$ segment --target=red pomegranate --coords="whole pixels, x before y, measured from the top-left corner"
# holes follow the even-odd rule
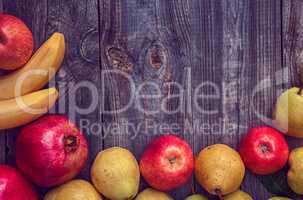
[[[86,139],[76,126],[66,117],[59,115],[48,115],[25,127],[21,132],[17,139],[16,146],[16,163],[21,170],[31,181],[40,186],[45,187],[49,187],[59,185],[74,178],[82,169],[84,166],[88,156],[88,149]]]
[[[5,165],[0,165],[0,200],[38,200],[38,196],[37,193],[34,188],[22,175],[18,170],[12,167]]]

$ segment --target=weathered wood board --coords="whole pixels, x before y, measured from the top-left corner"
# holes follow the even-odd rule
[[[18,16],[26,22],[34,33],[36,48],[55,31],[64,32],[67,43],[67,52],[62,68],[53,82],[60,90],[61,96],[60,101],[51,112],[55,113],[66,114],[73,118],[86,134],[90,145],[90,160],[80,176],[89,180],[89,167],[96,154],[102,149],[113,146],[122,146],[131,150],[139,159],[146,145],[157,135],[172,132],[186,139],[197,154],[201,148],[214,143],[224,143],[236,148],[242,136],[252,127],[264,124],[265,117],[270,118],[276,98],[284,90],[299,83],[297,61],[303,46],[303,18],[301,14],[303,2],[299,0],[51,0],[0,0],[0,11]],[[265,200],[272,196],[271,192],[277,190],[272,183],[274,177],[258,177],[248,172],[241,188],[258,200]],[[0,162],[14,164],[14,141],[20,129],[3,131],[0,137]],[[194,190],[206,194],[193,177],[187,185],[170,193],[177,199],[183,199]],[[292,148],[303,144],[303,141],[287,138]],[[92,112],[86,113],[83,108],[91,108]],[[146,187],[146,183],[142,180],[142,188]]]

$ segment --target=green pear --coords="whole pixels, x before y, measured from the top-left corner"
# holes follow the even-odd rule
[[[196,177],[201,186],[210,193],[216,195],[225,195],[233,192],[239,189],[244,177],[245,171],[245,167],[243,162],[238,152],[226,145],[222,144],[215,144],[207,147],[200,152],[196,159],[195,167],[195,171]]]
[[[273,197],[269,199],[267,200],[292,200],[292,199],[284,197]]]
[[[302,166],[303,160],[303,147],[299,147],[301,148],[297,148],[291,151],[289,158],[289,162],[290,168],[288,172],[287,177],[288,184],[293,191],[298,194],[303,194],[303,164]]]
[[[170,196],[163,192],[158,191],[150,188],[146,189],[140,193],[139,194],[136,198],[135,200],[172,200],[174,199],[170,197]]]
[[[224,197],[224,200],[253,200],[253,198],[248,194],[247,193],[240,190],[237,191],[228,195]]]
[[[132,153],[126,149],[121,148],[117,147],[113,147],[100,152],[97,156],[94,162],[92,167],[91,172],[92,181],[97,190],[102,194],[109,199],[114,200],[123,200],[127,199],[129,200],[134,198],[138,192],[139,188],[140,174],[138,163]]]
[[[193,195],[189,196],[184,200],[209,200],[207,198],[199,194],[195,194]]]
[[[94,200],[102,200],[101,196],[89,182],[82,180],[74,180],[66,183],[48,192],[44,198],[44,200]]]
[[[281,129],[284,133],[290,136],[297,137],[303,137],[303,91],[299,88],[295,87],[286,91],[279,96],[276,103],[275,109],[273,113],[274,124],[277,128]]]

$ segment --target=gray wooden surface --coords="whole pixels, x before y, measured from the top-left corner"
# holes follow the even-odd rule
[[[89,167],[96,154],[102,149],[113,146],[122,146],[132,150],[139,159],[146,145],[157,135],[167,132],[174,132],[187,140],[196,153],[205,146],[216,143],[227,143],[236,149],[242,136],[251,128],[265,123],[257,116],[256,111],[265,116],[270,117],[276,98],[283,90],[295,85],[299,85],[297,59],[303,47],[303,19],[302,15],[303,1],[296,0],[80,0],[0,0],[0,11],[18,16],[28,24],[34,34],[36,48],[55,31],[65,33],[67,43],[67,52],[63,66],[56,78],[56,84],[61,94],[60,102],[52,112],[68,114],[80,124],[83,119],[106,127],[99,131],[85,131],[90,144],[90,160],[80,177],[89,178]],[[248,172],[241,188],[253,196],[255,200],[264,200],[274,195],[269,192],[279,191],[275,177],[283,176],[257,177]],[[0,162],[14,164],[14,141],[20,129],[4,131],[0,136]],[[143,86],[140,95],[155,95],[151,98],[135,99],[130,108],[123,112],[112,112],[126,105],[133,93],[131,86],[127,80],[118,75],[102,73],[113,69],[122,71],[132,79],[136,88]],[[182,199],[193,191],[205,193],[193,178],[185,186],[170,193],[177,199]],[[76,101],[69,101],[68,93],[73,94],[78,82],[96,85],[97,92],[92,95],[84,86],[77,91]],[[93,113],[73,115],[74,107],[86,108],[98,97],[99,103]],[[195,90],[202,83],[207,83],[200,93],[213,96],[195,102],[193,98]],[[292,148],[303,144],[303,141],[287,138]],[[110,125],[119,125],[117,133],[107,131]],[[254,90],[259,83],[266,89],[254,94]],[[200,106],[203,110],[214,111],[210,114],[200,113],[196,106]],[[171,124],[172,130],[158,128],[162,124]],[[183,88],[185,98],[177,98],[181,90],[175,83]],[[134,125],[138,130],[122,126],[127,122]],[[152,123],[156,128],[145,129],[143,125]],[[156,90],[150,81],[160,86],[160,91]],[[138,107],[154,113],[140,111]],[[203,129],[196,129],[197,125],[202,125]],[[218,91],[214,90],[213,85],[218,86]],[[142,181],[142,188],[146,187],[146,183]],[[180,106],[182,111],[174,112]],[[41,195],[46,190],[41,189]]]

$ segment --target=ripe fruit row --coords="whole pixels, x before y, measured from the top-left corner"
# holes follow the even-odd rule
[[[101,151],[96,157],[91,168],[91,180],[93,184],[83,180],[73,180],[85,165],[88,157],[88,146],[85,137],[69,119],[60,115],[47,115],[27,126],[22,129],[16,140],[16,164],[24,176],[36,185],[42,187],[57,187],[46,194],[45,200],[81,199],[85,197],[89,200],[103,199],[100,194],[109,199],[144,199],[172,199],[166,192],[180,187],[188,181],[194,172],[197,180],[205,190],[221,199],[245,199],[252,200],[251,196],[239,189],[244,178],[245,172],[245,164],[253,173],[264,174],[272,173],[282,168],[288,159],[288,147],[283,136],[277,131],[269,127],[260,127],[252,129],[243,139],[240,146],[240,154],[232,148],[223,144],[216,144],[203,148],[195,158],[190,146],[182,139],[173,135],[164,135],[155,139],[147,146],[138,163],[135,157],[129,150],[118,147],[114,147]],[[0,179],[5,179],[9,183],[7,187],[0,188],[0,193],[7,200],[14,200],[9,195],[16,193],[16,196],[28,196],[28,200],[37,200],[37,195],[32,187],[17,170],[3,165],[0,169]],[[289,174],[290,186],[297,192],[301,190],[301,185],[292,180],[297,172],[302,172],[300,164],[296,159],[301,159],[302,149],[297,149],[290,155],[290,164],[293,165]],[[141,175],[151,187],[138,194]],[[186,200],[207,199],[200,195],[191,195]],[[23,185],[24,189],[18,191],[13,187],[9,187],[10,184],[16,184]],[[10,176],[7,171],[13,171],[14,176]]]

